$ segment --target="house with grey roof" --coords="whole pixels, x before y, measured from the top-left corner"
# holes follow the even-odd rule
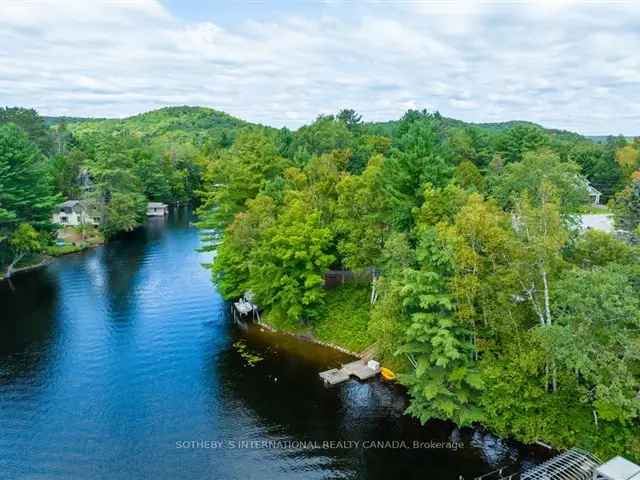
[[[52,223],[64,226],[74,226],[91,225],[98,226],[101,222],[101,217],[97,209],[93,208],[86,202],[79,200],[68,200],[58,205],[52,216]]]

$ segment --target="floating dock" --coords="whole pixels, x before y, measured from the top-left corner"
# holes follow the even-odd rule
[[[326,385],[331,386],[342,383],[353,377],[359,380],[364,381],[374,377],[379,373],[380,368],[371,368],[365,360],[360,359],[356,361],[345,364],[339,369],[335,368],[320,373],[319,375]]]

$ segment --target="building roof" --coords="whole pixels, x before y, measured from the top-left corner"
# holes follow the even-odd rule
[[[602,231],[607,233],[611,233],[615,232],[615,228],[614,221],[612,216],[608,214],[585,214],[580,216],[581,229],[585,230],[592,229]]]
[[[525,471],[521,475],[521,480],[591,480],[595,469],[599,467],[601,463],[597,458],[587,452],[576,449],[571,449],[539,465]]]
[[[68,200],[58,205],[59,208],[70,207],[74,207],[80,203],[80,201],[78,200]]]
[[[620,456],[617,456],[607,462],[596,469],[596,472],[604,478],[612,480],[624,480],[635,479],[636,475],[640,475],[640,466],[633,463]]]
[[[587,188],[590,195],[601,195],[601,192],[594,187],[589,183],[587,183]]]
[[[160,202],[148,202],[147,207],[148,208],[158,208],[167,207],[168,205],[164,203]]]

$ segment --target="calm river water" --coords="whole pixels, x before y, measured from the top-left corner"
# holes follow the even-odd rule
[[[518,466],[536,461],[534,451],[480,432],[437,422],[422,427],[402,414],[407,402],[396,386],[374,382],[362,384],[353,381],[332,389],[323,388],[316,373],[345,360],[341,354],[287,337],[235,326],[229,319],[228,310],[202,265],[210,256],[197,252],[199,232],[189,224],[189,211],[173,212],[168,219],[154,219],[144,228],[106,246],[58,259],[45,269],[15,276],[12,286],[0,281],[0,479],[313,479],[336,478],[363,479],[469,479],[504,465]],[[255,367],[247,366],[232,344],[243,339],[247,349],[265,358]],[[436,442],[449,442],[449,448]]]

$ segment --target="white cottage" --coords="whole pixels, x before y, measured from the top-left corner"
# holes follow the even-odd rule
[[[163,203],[157,202],[149,202],[147,206],[147,216],[163,216],[168,215],[168,205]]]
[[[99,225],[101,221],[99,214],[95,210],[88,207],[84,202],[77,200],[68,200],[58,205],[52,216],[52,223],[66,226]]]

